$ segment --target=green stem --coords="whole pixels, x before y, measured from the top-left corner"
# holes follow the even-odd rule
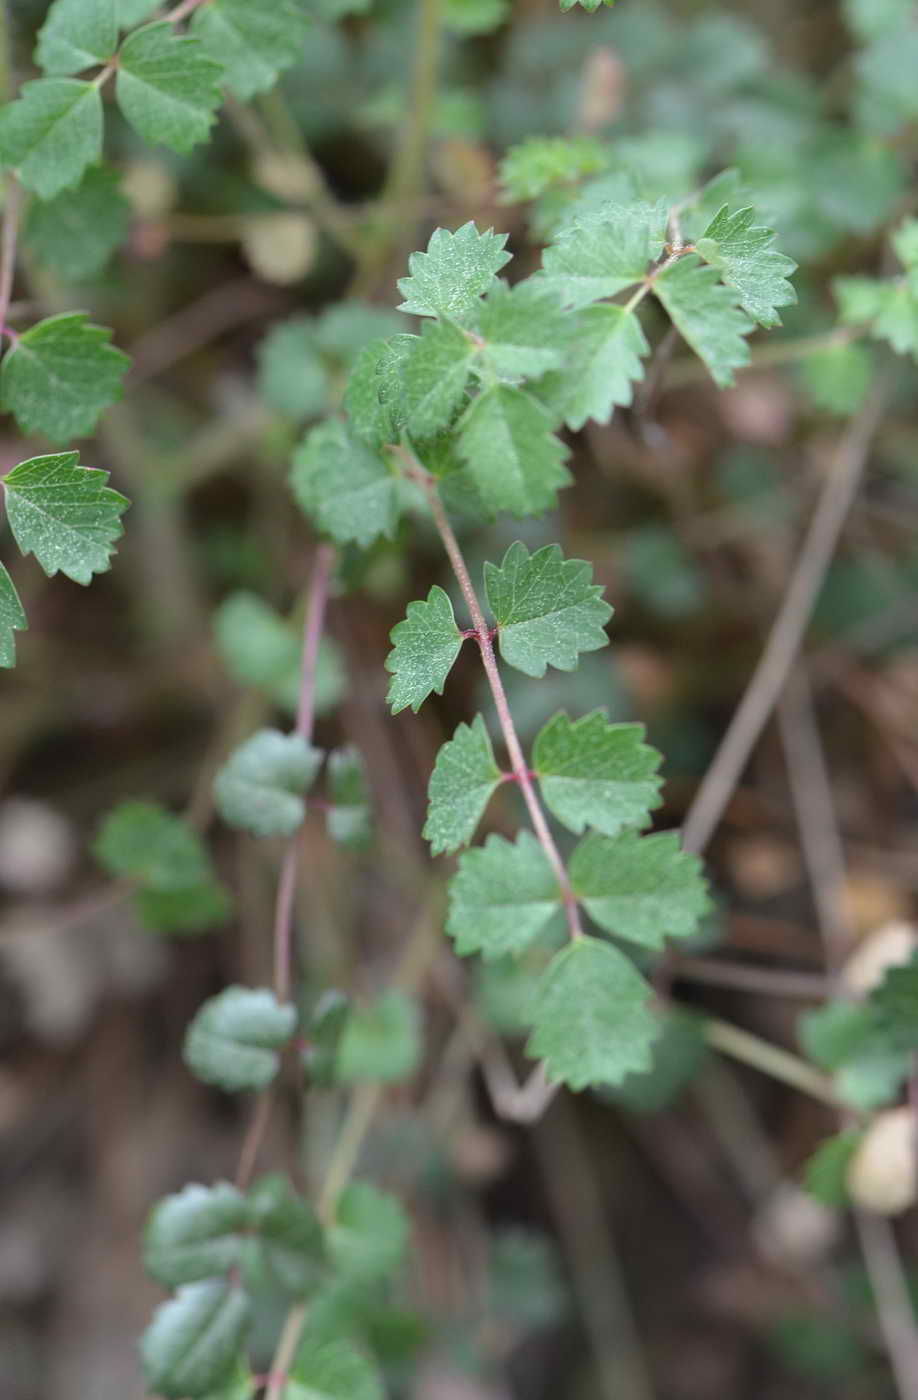
[[[712,1047],[808,1095],[837,1108],[839,1103],[827,1078],[805,1061],[782,1048],[729,1023],[716,1019],[708,1019],[705,1024],[705,1038]]]

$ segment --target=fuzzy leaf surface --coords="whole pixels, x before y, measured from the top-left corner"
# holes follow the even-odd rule
[[[635,315],[616,305],[585,306],[579,311],[567,339],[567,351],[562,368],[547,374],[537,386],[538,397],[572,430],[577,431],[590,419],[603,423],[609,422],[615,407],[631,405],[633,395],[633,384],[644,377],[642,358],[649,353],[649,346],[641,326]]]
[[[450,321],[426,322],[423,330],[402,370],[405,421],[408,431],[419,438],[429,437],[448,425],[463,402],[474,350],[472,343],[459,327]]]
[[[15,666],[15,632],[27,629],[27,619],[13,581],[4,565],[0,562],[0,668],[9,669]]]
[[[258,6],[250,0],[214,0],[197,10],[193,18],[191,32],[202,41],[206,51],[225,68],[225,82],[243,102],[273,87],[280,73],[298,62],[302,56],[310,27],[310,19],[302,0],[271,0],[270,6]]]
[[[509,547],[500,566],[487,562],[484,569],[487,598],[497,624],[501,656],[510,665],[528,675],[541,678],[549,665],[564,671],[575,670],[580,653],[596,650],[608,644],[605,628],[613,610],[602,598],[602,587],[592,583],[592,566],[583,560],[564,560],[559,545],[547,545],[531,554],[519,540]]]
[[[489,836],[483,845],[464,852],[460,858],[458,871],[450,883],[447,931],[453,938],[460,957],[479,951],[486,959],[495,959],[509,953],[519,953],[544,929],[562,904],[557,880],[536,837],[524,829],[513,844],[497,834]]]
[[[429,807],[423,834],[431,844],[432,854],[454,851],[470,841],[493,793],[501,780],[502,774],[496,763],[490,738],[483,717],[477,714],[471,725],[460,723],[451,739],[439,751],[428,789]]]
[[[385,666],[392,676],[387,699],[394,715],[410,705],[415,714],[430,693],[442,694],[447,677],[460,651],[463,639],[456,622],[450,598],[442,588],[434,584],[426,601],[414,601],[408,605],[406,617],[389,632],[393,647],[386,659]]]
[[[556,818],[578,835],[589,825],[610,837],[627,827],[645,827],[651,810],[659,805],[660,778],[656,775],[662,756],[644,742],[644,726],[630,723],[609,723],[604,712],[599,709],[573,722],[564,711],[553,716],[537,735],[533,751],[533,766],[538,776],[543,798]]]
[[[281,1005],[270,990],[231,986],[203,1003],[190,1024],[186,1033],[183,1054],[186,1064],[199,1079],[229,1091],[265,1088],[275,1076],[279,1063],[277,1051],[288,1042],[296,1027],[296,1011],[293,1005]]]
[[[414,252],[409,259],[409,276],[399,280],[398,287],[405,300],[398,308],[402,311],[420,316],[445,316],[459,321],[491,286],[497,274],[512,258],[505,250],[507,234],[495,234],[492,229],[480,234],[473,222],[469,221],[453,233],[441,227],[432,232],[426,252]]]
[[[50,199],[79,183],[87,167],[98,163],[102,153],[103,121],[102,101],[98,90],[93,84],[69,78],[45,78],[24,83],[17,99],[0,110],[0,163],[16,169],[22,184],[43,199]]]
[[[737,291],[720,283],[718,270],[701,262],[694,254],[679,259],[655,279],[654,291],[678,331],[707,367],[716,384],[723,389],[733,383],[734,371],[749,362],[749,349],[745,339],[752,329],[752,322],[737,305]]]
[[[322,1342],[307,1338],[297,1353],[286,1387],[286,1400],[384,1400],[384,1391],[381,1379],[374,1365],[348,1341],[339,1340]]]
[[[197,1400],[227,1384],[234,1374],[249,1325],[249,1304],[243,1290],[222,1280],[211,1279],[185,1285],[170,1299],[159,1307],[141,1342],[141,1351],[144,1373],[149,1389],[167,1400]]]
[[[722,280],[738,292],[741,306],[751,318],[767,329],[781,325],[778,308],[795,304],[797,300],[796,292],[788,279],[796,269],[796,262],[772,248],[776,235],[769,228],[754,226],[755,210],[750,207],[730,213],[728,205],[723,205],[695,245],[702,259],[719,270]]]
[[[301,826],[305,816],[304,796],[314,781],[322,761],[321,751],[312,747],[298,734],[287,735],[272,729],[263,729],[255,734],[233,753],[217,775],[214,789],[218,809],[226,823],[260,836],[291,836]]]
[[[47,73],[53,75],[72,75],[86,68],[106,63],[114,54],[119,39],[115,0],[55,0],[39,32],[34,61]]]
[[[26,245],[37,260],[66,282],[77,283],[96,277],[119,246],[126,240],[130,223],[130,205],[120,189],[117,172],[98,165],[87,171],[80,185],[48,201],[33,201],[28,210],[24,233]]]
[[[611,205],[565,226],[543,255],[544,280],[561,298],[565,305],[576,308],[613,296],[638,282],[645,276],[649,263],[662,252],[666,211],[641,203],[629,206]]]
[[[241,1234],[248,1222],[248,1209],[245,1197],[235,1186],[223,1182],[211,1187],[193,1184],[157,1203],[150,1216],[144,1234],[144,1266],[152,1278],[168,1288],[223,1275],[238,1262],[242,1245]]]
[[[127,356],[111,344],[111,330],[91,324],[85,313],[63,313],[40,322],[19,337],[12,349],[7,352],[0,367],[0,403],[5,411],[13,413],[23,432],[40,433],[60,443],[92,433],[103,410],[123,397],[123,379],[131,363]]]
[[[500,383],[487,389],[474,399],[461,421],[458,450],[477,486],[485,506],[493,512],[506,511],[518,517],[543,513],[555,504],[557,490],[571,481],[564,462],[569,453],[553,431],[556,421],[543,405],[523,389]]]
[[[125,41],[120,51],[116,88],[117,102],[124,116],[142,139],[150,145],[163,145],[184,155],[207,138],[221,100],[220,84],[224,74],[223,66],[208,55],[198,38],[177,36],[171,23],[164,21],[148,25],[132,33]]]
[[[572,887],[596,922],[607,931],[645,947],[660,949],[667,937],[682,938],[691,936],[709,906],[706,885],[698,858],[680,849],[676,832],[642,836],[627,830],[616,837],[588,834],[576,847],[569,866]]]
[[[294,495],[304,513],[313,518],[319,528],[340,543],[355,543],[366,549],[379,535],[392,535],[397,519],[397,483],[395,477],[381,457],[348,431],[347,426],[339,420],[328,420],[315,428],[307,435],[295,454],[290,480]]]
[[[19,465],[3,479],[8,520],[19,549],[25,554],[33,553],[49,578],[60,571],[79,584],[88,584],[94,574],[107,571],[116,541],[123,533],[119,519],[129,504],[125,498],[107,486],[108,472],[82,467],[76,452],[39,456]]]

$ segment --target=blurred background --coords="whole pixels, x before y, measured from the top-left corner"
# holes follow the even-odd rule
[[[918,104],[918,12],[900,0],[772,0],[772,4],[621,0],[614,10],[560,15],[552,0],[446,0],[442,80],[434,107],[429,190],[381,254],[356,261],[405,118],[417,14],[402,0],[319,0],[307,52],[255,114],[231,104],[210,143],[184,159],[141,149],[113,111],[108,157],[121,174],[123,242],[105,267],[68,266],[33,230],[16,296],[33,307],[88,309],[134,358],[127,394],[82,453],[133,501],[114,568],[85,591],[18,558],[13,572],[31,623],[0,689],[0,1385],[7,1400],[140,1400],[136,1340],[161,1292],[142,1276],[138,1239],[151,1202],[184,1184],[233,1174],[246,1107],[192,1081],[179,1058],[183,1031],[202,1000],[229,983],[265,980],[279,852],[213,822],[209,782],[227,750],[264,720],[290,723],[297,673],[297,613],[316,541],[286,489],[289,456],[305,425],[337,409],[349,365],[365,340],[405,328],[394,281],[433,227],[472,220],[509,232],[513,278],[534,269],[554,206],[508,202],[498,175],[507,149],[532,136],[580,135],[597,144],[597,172],[630,171],[647,197],[678,198],[729,166],[800,267],[783,329],[754,339],[754,366],[720,394],[679,344],[667,346],[632,409],[570,438],[574,479],[558,518],[473,528],[465,541],[475,568],[519,537],[589,559],[615,608],[610,646],[571,675],[507,676],[514,714],[526,740],[559,705],[641,720],[665,757],[664,826],[679,825],[753,669],[847,418],[867,400],[885,352],[832,336],[834,275],[894,271],[887,234],[915,205]],[[846,1218],[800,1192],[801,1165],[835,1125],[833,1110],[703,1049],[691,1009],[709,1011],[795,1050],[799,1015],[823,999],[825,920],[853,941],[914,918],[918,871],[918,465],[914,365],[887,368],[888,406],[872,444],[868,474],[821,592],[793,692],[759,744],[708,853],[718,908],[674,984],[687,1016],[650,1074],[613,1096],[562,1096],[532,1128],[497,1119],[455,1015],[464,996],[523,1070],[518,1021],[526,969],[458,967],[444,945],[419,995],[380,1023],[404,1056],[361,1167],[407,1201],[415,1235],[398,1299],[372,1323],[393,1396],[425,1400],[882,1400],[896,1394],[860,1249]],[[377,998],[419,916],[436,920],[449,863],[430,861],[420,837],[427,780],[439,743],[486,701],[474,657],[463,655],[445,699],[390,719],[384,705],[389,629],[435,580],[449,587],[436,541],[418,518],[392,541],[342,559],[321,664],[319,743],[356,743],[368,763],[378,837],[358,854],[334,846],[318,822],[308,825],[297,931],[308,986],[331,982]],[[128,797],[162,802],[206,831],[222,892],[207,928],[158,927],[93,858],[92,841],[108,811]],[[301,1139],[294,1095],[273,1121],[264,1166],[301,1154],[307,1179],[327,1154],[338,1106],[309,1100]],[[842,860],[820,874],[800,843],[800,782],[822,740],[830,777],[829,828]],[[23,81],[47,4],[12,0],[13,69]],[[38,451],[2,420],[2,469]],[[518,813],[505,787],[488,816],[493,830],[513,831]],[[898,1226],[905,1262],[917,1260],[915,1220]]]

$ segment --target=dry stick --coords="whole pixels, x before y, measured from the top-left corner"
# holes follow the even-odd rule
[[[770,995],[820,1001],[828,995],[829,981],[823,974],[761,967],[712,958],[692,957],[678,957],[673,964],[673,975],[676,979]]]
[[[882,417],[888,397],[888,384],[884,381],[877,386],[841,440],[795,565],[789,586],[759,662],[714,759],[697,792],[682,830],[683,847],[698,854],[706,847],[740,779],[744,767],[771,714],[798,654],[815,602],[866,465],[872,440]]]

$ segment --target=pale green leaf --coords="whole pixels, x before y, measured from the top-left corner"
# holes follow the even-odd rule
[[[806,393],[816,407],[826,412],[846,417],[858,410],[863,403],[872,382],[875,368],[873,352],[865,345],[856,343],[838,343],[816,351],[805,358],[800,366],[800,378]],[[916,345],[918,345],[918,318],[916,318]]]
[[[317,527],[340,543],[353,542],[366,549],[378,536],[393,534],[398,515],[397,478],[379,455],[350,433],[346,425],[339,420],[330,420],[314,428],[306,437],[295,453],[290,480],[294,495],[302,511],[315,520]]]
[[[621,1084],[604,1092],[612,1101],[634,1112],[643,1113],[658,1113],[678,1100],[685,1088],[697,1077],[709,1055],[704,1017],[693,1011],[673,1008],[657,1016],[660,1032],[652,1047],[652,1062],[645,1072],[630,1072]]]
[[[347,1187],[336,1203],[334,1221],[328,1233],[328,1248],[337,1270],[350,1279],[373,1280],[390,1277],[396,1273],[403,1261],[408,1237],[408,1222],[400,1202],[393,1196],[366,1182],[356,1181]]]
[[[359,751],[351,745],[331,753],[328,760],[329,805],[325,816],[329,835],[341,844],[358,849],[368,845],[371,833],[371,799],[364,761]]]
[[[738,292],[741,305],[748,315],[763,327],[772,328],[782,324],[777,308],[797,303],[796,292],[788,279],[796,269],[796,262],[771,248],[776,236],[772,230],[754,225],[755,209],[746,207],[731,214],[725,204],[717,213],[695,245],[701,258],[719,270],[722,280]]]
[[[108,473],[78,465],[78,452],[39,456],[19,465],[3,479],[8,521],[21,552],[34,554],[48,577],[61,571],[78,584],[88,584],[94,574],[108,570],[115,542],[122,534],[120,517],[129,504],[123,496],[106,486]]]
[[[464,400],[474,349],[473,344],[458,326],[448,321],[426,323],[421,336],[403,365],[403,409],[407,431],[420,438],[430,437],[439,430],[447,427]]]
[[[0,403],[5,411],[14,413],[22,432],[39,433],[60,442],[92,433],[103,410],[123,397],[123,379],[130,365],[128,357],[110,343],[112,331],[90,323],[85,313],[63,313],[40,322],[19,337],[0,365]]]
[[[460,856],[458,872],[450,883],[447,931],[454,938],[458,955],[481,952],[485,958],[494,959],[508,953],[519,953],[544,930],[561,905],[561,897],[557,879],[539,843],[531,833],[523,830],[514,844],[497,835],[489,836],[483,846],[466,851]]]
[[[22,184],[43,199],[50,199],[79,183],[87,167],[98,163],[102,153],[103,121],[102,103],[98,88],[93,84],[69,78],[46,78],[23,84],[17,100],[0,109],[0,163],[16,169]]]
[[[406,617],[389,632],[393,647],[384,664],[392,676],[387,699],[394,714],[409,706],[416,713],[431,691],[442,695],[447,677],[460,651],[463,638],[456,624],[451,601],[443,589],[434,584],[426,601],[415,601],[408,605]]]
[[[234,752],[216,776],[214,790],[218,810],[228,824],[261,836],[291,836],[301,826],[305,816],[304,795],[313,784],[322,761],[321,751],[312,747],[298,734],[285,734],[273,729],[261,729]]]
[[[721,284],[717,269],[702,263],[695,254],[690,254],[680,258],[655,279],[653,289],[679,333],[705,364],[716,384],[723,389],[733,383],[734,371],[749,362],[749,348],[745,339],[754,325],[737,304],[737,291]]]
[[[118,22],[120,29],[129,29],[146,19],[159,7],[159,0],[116,0]]]
[[[512,258],[505,250],[507,234],[495,234],[493,229],[481,234],[471,220],[453,233],[440,227],[431,235],[426,252],[414,252],[409,259],[409,276],[399,280],[398,287],[405,300],[398,309],[420,316],[445,316],[459,321],[491,286],[497,274]]]
[[[349,1342],[341,1340],[321,1342],[308,1337],[298,1351],[285,1388],[287,1400],[384,1400],[385,1393],[381,1379],[374,1365]]]
[[[613,611],[602,599],[602,587],[592,583],[592,565],[579,559],[564,560],[559,545],[547,545],[531,554],[519,540],[509,547],[500,566],[485,563],[485,582],[488,601],[496,621],[501,655],[507,663],[533,677],[542,677],[549,665],[565,671],[575,670],[580,653],[596,650],[608,644],[604,628]]]
[[[157,22],[137,30],[126,39],[120,51],[116,90],[118,104],[124,116],[144,141],[151,145],[162,144],[179,153],[186,153],[207,138],[221,100],[222,65],[209,57],[198,39],[176,35],[170,22]]]
[[[352,1008],[342,1035],[338,1051],[336,1077],[342,1083],[392,1083],[406,1079],[414,1073],[420,1060],[421,1042],[419,1014],[417,1004],[403,992],[393,989],[369,1006]]]
[[[327,409],[330,391],[329,379],[316,344],[316,323],[311,316],[299,316],[276,325],[260,343],[257,351],[259,392],[276,411],[296,424],[320,415]]]
[[[323,1233],[313,1206],[293,1190],[287,1178],[279,1173],[260,1178],[249,1192],[248,1204],[250,1235],[244,1246],[242,1265],[242,1278],[253,1291],[283,1292],[295,1296],[304,1296],[315,1291],[325,1267],[325,1251]]]
[[[849,1128],[825,1139],[805,1163],[803,1170],[804,1187],[809,1194],[822,1204],[831,1208],[842,1208],[848,1203],[847,1174],[851,1161],[863,1138],[863,1129]]]
[[[599,834],[587,835],[576,847],[568,867],[572,888],[596,922],[614,935],[652,949],[661,949],[667,937],[686,938],[693,934],[709,905],[706,883],[697,857],[681,850],[676,832],[641,836],[629,830],[613,838]]]
[[[117,172],[104,167],[95,167],[87,172],[80,186],[47,201],[32,201],[28,209],[24,232],[25,243],[36,260],[64,282],[78,283],[94,278],[104,267],[113,253],[127,238],[130,222],[130,204],[121,192]]]
[[[485,506],[493,512],[507,511],[516,516],[540,515],[555,504],[557,490],[570,482],[570,475],[563,464],[568,454],[566,447],[552,432],[556,421],[541,403],[524,390],[504,384],[498,384],[487,389],[474,400],[461,420],[458,449],[477,486]]]
[[[604,711],[597,710],[574,722],[562,711],[547,722],[534,741],[533,764],[545,803],[556,817],[578,835],[588,826],[613,837],[623,828],[646,826],[650,811],[659,805],[660,778],[656,775],[662,755],[643,742],[645,730],[641,724],[609,723]]]
[[[54,0],[38,36],[35,61],[46,73],[57,75],[72,75],[92,66],[105,65],[114,54],[119,39],[115,0]]]
[[[576,315],[564,339],[565,354],[562,368],[546,375],[535,388],[540,400],[571,429],[577,431],[590,419],[603,423],[609,422],[615,406],[629,406],[633,396],[633,383],[644,376],[643,358],[650,350],[637,316],[617,305],[584,306]]]
[[[563,344],[567,319],[555,295],[538,282],[528,280],[511,288],[501,281],[496,283],[481,306],[476,322],[476,331],[483,343],[480,352],[482,362],[499,378],[514,382],[538,377],[563,364]]]
[[[543,256],[544,281],[567,305],[575,308],[613,296],[643,279],[650,263],[662,252],[666,218],[663,208],[638,203],[629,206],[609,205],[564,226]]]
[[[15,666],[15,631],[27,630],[27,619],[13,581],[4,565],[0,562],[0,668],[9,669]]]
[[[552,188],[570,186],[586,176],[599,173],[607,167],[608,157],[602,144],[592,136],[570,137],[530,137],[510,149],[500,162],[499,173],[503,197],[507,202],[533,200]]]
[[[256,594],[240,589],[229,595],[218,607],[214,616],[214,629],[218,650],[229,673],[239,685],[253,686],[265,692],[292,715],[296,713],[302,681],[302,627],[282,617]],[[332,638],[323,635],[318,648],[315,685],[315,706],[317,714],[323,714],[338,702],[347,688],[342,655]]]
[[[865,277],[844,277],[833,280],[833,290],[839,304],[841,318],[844,323],[856,326],[867,326],[874,337],[888,342],[900,354],[909,353],[918,360],[918,286],[912,284],[917,280],[912,276],[895,279],[881,280]]]
[[[495,761],[492,745],[482,715],[477,715],[471,725],[460,724],[451,739],[439,751],[428,789],[429,807],[423,834],[430,841],[433,855],[453,851],[470,841],[493,793],[503,777]]]
[[[306,1030],[306,1044],[301,1053],[303,1067],[311,1083],[326,1088],[334,1083],[338,1052],[343,1034],[351,1013],[351,1000],[342,992],[332,988],[323,993],[312,1012]]]
[[[125,801],[114,808],[104,820],[93,845],[93,854],[106,871],[114,877],[135,880],[155,891],[183,890],[206,880],[211,874],[211,864],[202,839],[185,820],[153,802]]]
[[[400,333],[386,340],[375,340],[365,347],[357,357],[349,378],[345,396],[345,405],[353,432],[371,446],[378,448],[398,441],[404,424],[402,377],[404,363],[413,353],[418,337]]]
[[[159,1307],[141,1342],[144,1375],[150,1391],[169,1400],[195,1400],[229,1383],[236,1369],[249,1324],[249,1303],[243,1291],[233,1284],[216,1278],[182,1286],[175,1296]]]
[[[183,1059],[198,1079],[230,1091],[264,1089],[276,1075],[279,1065],[278,1051],[288,1043],[296,1027],[296,1009],[291,1005],[281,1004],[270,990],[232,986],[204,1002],[189,1025],[184,1042]]]
[[[608,943],[581,935],[555,956],[542,976],[536,1001],[533,1032],[527,1044],[527,1055],[543,1060],[549,1081],[565,1083],[576,1091],[591,1085],[618,1084],[630,1073],[648,1070],[653,1045],[660,1028],[649,1007],[653,992],[628,958]]]
[[[303,0],[272,0],[269,6],[260,6],[251,0],[212,0],[208,4],[198,9],[193,17],[191,32],[201,39],[208,53],[224,67],[226,84],[244,101],[273,87],[280,73],[302,59],[311,21]]]
[[[242,1234],[248,1223],[248,1209],[245,1197],[235,1186],[223,1182],[211,1187],[193,1184],[156,1204],[145,1227],[143,1255],[145,1268],[152,1278],[166,1287],[172,1287],[225,1274],[238,1262],[241,1254]]]

